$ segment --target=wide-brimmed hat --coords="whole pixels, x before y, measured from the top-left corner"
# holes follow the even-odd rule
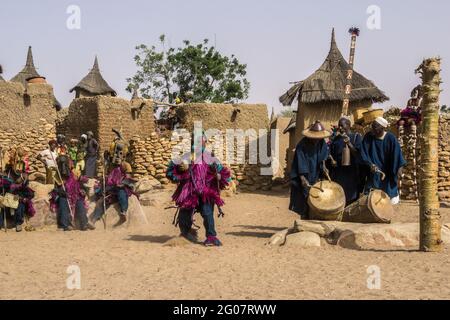
[[[301,133],[305,136],[312,139],[323,139],[331,136],[331,133],[324,128],[320,121],[317,121],[307,129],[306,129]]]

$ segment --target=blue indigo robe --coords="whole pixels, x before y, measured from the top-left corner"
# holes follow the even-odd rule
[[[330,166],[330,175],[332,180],[341,185],[345,192],[346,199],[346,203],[349,204],[355,201],[359,198],[359,193],[362,192],[363,186],[360,167],[361,165],[361,156],[362,138],[360,134],[356,133],[350,133],[348,136],[351,143],[357,151],[357,154],[351,153],[351,162],[350,166],[342,166],[342,155],[345,144],[344,140],[342,136],[336,136],[332,141],[330,145],[330,154],[337,163],[337,167]]]
[[[308,138],[303,138],[298,144],[296,148],[290,174],[291,186],[290,204],[289,209],[303,216],[308,216],[308,211],[307,198],[310,191],[305,189],[302,186],[300,177],[303,176],[307,179],[310,185],[314,185],[318,181],[323,170],[323,161],[327,159],[329,152],[328,147],[324,140],[320,140],[316,145],[312,144]]]
[[[374,173],[370,172],[367,179],[364,190],[366,194],[370,192],[371,189],[380,189],[387,193],[392,198],[398,196],[398,170],[407,164],[402,155],[401,148],[395,136],[388,131],[383,139],[378,139],[370,132],[364,136],[362,147],[362,157],[365,164],[369,166],[373,164],[377,166],[380,170],[384,172],[386,176],[385,181],[381,180],[381,175],[378,173]]]

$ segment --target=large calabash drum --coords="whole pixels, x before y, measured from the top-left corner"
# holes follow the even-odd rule
[[[381,190],[372,190],[368,195],[364,195],[358,200],[347,207],[344,212],[343,221],[347,222],[366,223],[390,223],[394,213],[394,209],[391,203],[391,199],[386,193]]]
[[[345,193],[342,187],[337,183],[330,181],[320,181],[311,187],[308,199],[309,211],[309,215],[310,219],[314,220],[337,221],[341,221],[346,202],[345,197]]]

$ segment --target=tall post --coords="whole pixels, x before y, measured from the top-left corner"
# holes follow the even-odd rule
[[[439,100],[441,79],[440,74],[441,68],[440,63],[440,58],[432,58],[424,60],[415,73],[421,74],[423,84],[422,123],[421,150],[420,171],[420,190],[419,194],[420,212],[420,251],[435,252],[442,250],[441,227],[441,217],[439,211],[438,189],[437,185],[438,181],[439,141]]]
[[[346,79],[346,85],[344,91],[342,113],[345,116],[349,116],[349,106],[350,96],[352,89],[352,84],[353,70],[356,44],[356,40],[360,33],[360,29],[354,27],[349,29],[349,32],[351,36],[351,41],[349,61],[349,70],[347,70]]]

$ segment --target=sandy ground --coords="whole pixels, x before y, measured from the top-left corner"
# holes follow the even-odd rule
[[[327,245],[320,248],[306,249],[287,247],[274,248],[264,245],[269,237],[275,232],[291,226],[296,216],[287,210],[288,200],[287,193],[265,194],[240,194],[226,200],[226,218],[216,219],[219,236],[225,245],[220,248],[208,248],[193,244],[172,247],[163,244],[178,234],[176,227],[172,226],[173,210],[164,211],[163,207],[169,203],[169,193],[161,193],[161,204],[145,209],[150,221],[148,226],[131,229],[103,231],[101,227],[93,232],[64,232],[53,229],[30,232],[0,234],[0,299],[284,299],[450,299],[450,248],[439,254],[410,251],[378,252],[372,251],[360,252]],[[418,221],[418,207],[412,204],[402,204],[397,212],[396,221]],[[371,290],[367,289],[367,268],[372,265],[379,266],[381,271],[381,290]],[[79,266],[81,274],[81,290],[66,288],[67,268],[71,265]],[[449,223],[450,209],[443,209],[444,221]],[[197,223],[201,225],[201,217],[197,216]]]

